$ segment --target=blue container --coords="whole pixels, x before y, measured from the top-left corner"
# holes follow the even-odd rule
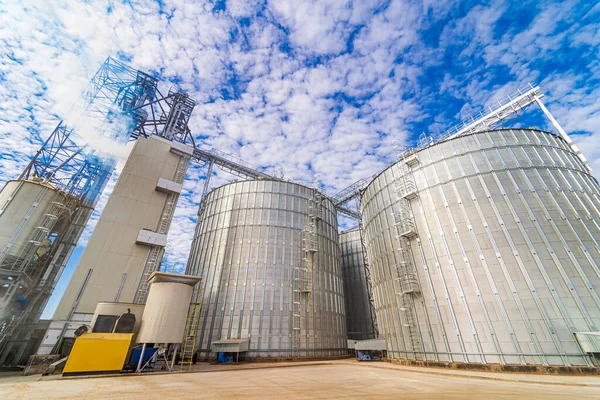
[[[233,363],[233,356],[229,353],[220,352],[219,354],[218,352],[217,361],[219,363]]]
[[[133,348],[129,362],[133,364],[137,365],[139,361],[141,352],[141,347]],[[143,360],[142,361],[142,366],[158,351],[158,348],[153,348],[147,347],[144,352]],[[144,370],[154,370],[154,363],[149,363]]]
[[[358,352],[358,357],[359,361],[371,361],[373,360],[372,355],[370,351],[366,351],[360,350]]]

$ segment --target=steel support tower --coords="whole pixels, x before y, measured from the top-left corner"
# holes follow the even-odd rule
[[[25,238],[28,244],[23,251],[33,254],[39,253],[41,243],[52,243],[42,256],[19,258],[19,262],[9,256],[10,242],[0,250],[0,278],[10,285],[0,304],[0,364],[18,362],[25,350],[28,324],[37,322],[115,167],[115,159],[96,150],[96,139],[124,144],[141,136],[158,135],[171,140],[194,143],[187,124],[195,103],[186,93],[170,90],[166,96],[158,90],[156,77],[131,68],[110,56],[100,67],[73,107],[68,121],[60,121],[24,170],[18,179],[39,182],[57,190],[60,195],[30,238]],[[20,309],[13,306],[16,287],[22,292],[26,307]],[[17,240],[27,222],[27,214],[11,240]]]

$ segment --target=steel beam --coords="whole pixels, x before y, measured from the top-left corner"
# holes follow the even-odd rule
[[[257,167],[235,156],[220,151],[216,149],[207,150],[198,148],[194,148],[193,160],[202,163],[212,163],[225,171],[244,178],[257,179],[280,180],[281,179],[269,174],[259,171]]]

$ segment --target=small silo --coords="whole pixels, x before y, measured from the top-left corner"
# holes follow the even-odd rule
[[[551,133],[532,129],[502,129],[463,135],[422,149],[404,158],[378,175],[365,190],[361,206],[380,333],[387,341],[388,353],[391,358],[478,363],[557,365],[593,365],[589,344],[584,344],[587,332],[598,332],[600,324],[600,186],[565,141]]]
[[[7,182],[0,192],[0,277],[4,283],[0,288],[0,313],[5,317],[15,312],[15,298],[26,299],[28,308],[35,307],[37,313],[41,311],[50,293],[44,293],[37,296],[36,287],[53,278],[46,269],[49,265],[54,243],[62,228],[69,224],[72,214],[78,205],[77,199],[58,190],[54,185],[36,178],[31,180],[12,180]]]
[[[83,214],[80,203],[76,198],[57,189],[55,185],[38,178],[7,181],[0,193],[0,282],[0,320],[0,338],[4,337],[0,344],[0,365],[15,365],[25,363],[31,353],[35,351],[41,339],[39,318],[64,267],[65,257],[76,244],[76,240],[83,229],[75,226],[74,221],[79,221]]]
[[[198,349],[200,357],[209,357],[213,342],[229,339],[249,339],[247,358],[329,357],[343,355],[346,351],[346,328],[342,276],[339,253],[336,211],[332,202],[314,189],[289,182],[257,180],[231,183],[215,189],[203,199],[186,274],[202,276],[200,321],[198,336]]]
[[[148,279],[150,287],[147,299],[141,319],[141,323],[136,341],[140,343],[166,344],[181,343],[183,339],[191,300],[194,288],[202,278],[178,274],[161,272],[153,272]]]
[[[361,340],[370,339],[374,338],[366,277],[365,272],[365,256],[363,246],[361,242],[361,236],[360,227],[343,232],[339,235],[341,256],[341,263],[343,275],[344,291],[348,339]]]
[[[45,218],[52,206],[54,201],[58,199],[59,193],[55,186],[41,181],[25,180],[13,180],[7,182],[0,192],[0,264],[4,270],[12,270],[19,271],[25,260],[30,260],[40,246],[44,245],[42,241],[46,238],[60,216],[62,210],[49,217]],[[47,219],[49,220],[44,226],[43,222]],[[49,241],[45,247],[49,247]]]

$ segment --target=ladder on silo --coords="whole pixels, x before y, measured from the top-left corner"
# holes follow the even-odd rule
[[[27,288],[26,293],[22,296],[27,297],[37,288],[39,277],[44,271],[40,269],[35,263],[40,255],[36,253],[43,242],[51,233],[56,223],[65,212],[71,214],[77,205],[77,199],[60,192],[61,198],[51,202],[42,216],[38,225],[32,231],[30,235],[26,240],[26,244],[12,264],[8,269],[21,272],[20,274],[8,287],[1,301],[3,303],[9,302],[16,290],[22,286]],[[2,344],[6,338],[10,337],[15,329],[23,320],[29,316],[30,309],[26,309],[17,315],[13,315],[4,327],[0,326],[0,344]]]
[[[187,368],[188,373],[192,369],[194,353],[195,353],[197,333],[199,324],[200,317],[201,303],[199,302],[192,302],[190,305],[186,322],[185,335],[184,340],[182,344],[180,364],[180,370],[183,371]]]
[[[163,250],[163,246],[152,246],[149,253],[138,288],[135,295],[133,302],[137,304],[144,304],[148,293],[149,285],[148,279],[152,273],[159,270]],[[167,197],[159,223],[156,232],[160,234],[167,234],[173,218],[179,194],[174,192],[170,192]],[[181,156],[174,174],[173,181],[177,183],[183,183],[187,169],[190,160],[190,156]]]
[[[27,254],[27,262],[23,265],[22,269],[25,275],[30,278],[34,271],[31,270],[31,263],[35,261],[40,257],[39,253],[36,258],[37,250],[44,240],[48,238],[52,232],[57,222],[62,216],[66,214],[70,217],[75,212],[78,202],[77,198],[61,193],[60,195],[62,198],[56,201],[51,202],[50,208],[44,214],[39,226],[37,226],[32,236],[28,242],[32,247],[31,254]]]
[[[29,236],[25,241],[25,245],[11,263],[7,263],[1,266],[3,269],[21,272],[19,277],[11,283],[1,301],[3,303],[9,300],[19,286],[25,286],[31,289],[36,283],[33,275],[37,268],[31,268],[33,263],[34,267],[38,257],[36,253],[43,242],[51,233],[58,219],[66,212],[71,213],[75,207],[77,201],[69,196],[61,193],[62,198],[51,202],[40,219],[38,224],[31,232]],[[42,273],[41,269],[38,273]]]
[[[397,211],[392,213],[397,233],[399,262],[396,266],[397,279],[400,287],[401,309],[404,319],[403,326],[408,334],[408,339],[415,359],[421,359],[422,353],[422,346],[414,311],[414,301],[421,291],[416,268],[413,261],[410,242],[410,238],[417,236],[417,231],[410,203],[411,200],[417,197],[417,191],[409,165],[418,162],[405,147],[398,153],[400,176],[396,177],[394,184],[397,198]]]
[[[292,357],[297,357],[300,348],[301,334],[301,315],[302,309],[301,304],[302,300],[301,281],[303,273],[303,268],[299,267],[295,267],[292,272],[293,276],[292,299],[292,344]]]
[[[30,236],[26,239],[24,248],[20,251],[19,255],[10,266],[3,266],[7,269],[18,271],[24,271],[31,262],[36,260],[34,256],[38,248],[51,232],[59,218],[66,212],[72,212],[76,205],[76,199],[61,193],[62,198],[51,202],[39,221],[38,225],[32,229]]]
[[[323,218],[323,197],[316,187],[312,190],[312,194],[308,201],[308,207],[305,227],[302,232],[303,258],[303,264],[301,274],[301,293],[312,293],[312,280],[315,254],[318,252],[318,222]]]
[[[407,329],[410,343],[412,348],[415,359],[421,359],[420,351],[421,349],[421,345],[419,335],[417,328],[415,319],[413,313],[413,307],[412,303],[413,297],[411,294],[401,294],[402,303],[402,307],[401,309],[403,312],[405,320],[404,326]]]
[[[39,204],[46,193],[49,189],[47,187],[43,187],[27,212],[22,219],[20,223],[9,240],[5,246],[0,252],[0,268],[7,269],[5,266],[5,260],[11,247],[16,240],[31,217],[39,205]],[[3,206],[0,212],[1,213],[6,209],[15,196],[13,195]],[[19,188],[21,188],[24,181],[20,181],[19,184]]]
[[[292,305],[292,356],[297,358],[301,343],[302,317],[303,309],[302,304],[308,301],[308,296],[312,291],[312,280],[315,255],[318,251],[318,222],[323,218],[323,195],[317,190],[315,184],[307,203],[307,214],[305,218],[305,226],[302,232],[302,265],[293,268]]]

